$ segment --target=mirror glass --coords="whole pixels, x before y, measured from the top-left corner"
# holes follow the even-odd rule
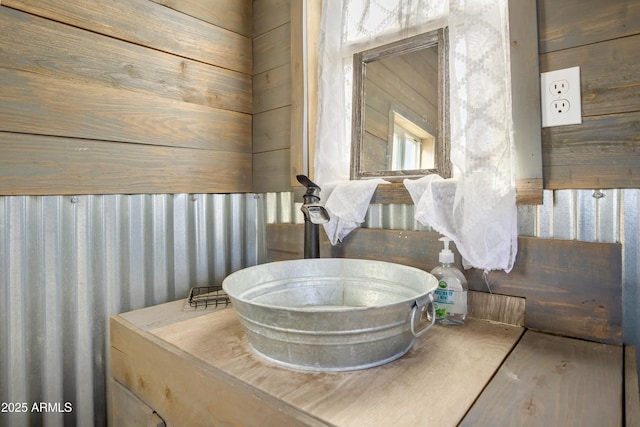
[[[382,177],[392,181],[434,173],[446,178],[451,177],[451,166],[449,161],[448,88],[448,48],[446,28],[434,31],[354,54],[353,109],[351,179]]]

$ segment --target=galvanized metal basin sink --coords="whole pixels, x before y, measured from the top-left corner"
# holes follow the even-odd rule
[[[248,342],[254,352],[271,361],[291,368],[318,371],[341,371],[363,369],[387,363],[400,357],[410,350],[415,339],[431,327],[436,319],[432,293],[437,287],[437,278],[426,272],[412,267],[386,262],[355,259],[303,259],[268,263],[243,269],[228,276],[223,282],[223,288],[229,296],[246,334]]]

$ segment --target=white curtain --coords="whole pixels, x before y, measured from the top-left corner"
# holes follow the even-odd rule
[[[451,0],[449,23],[450,47],[450,89],[451,161],[461,172],[452,210],[450,214],[455,233],[452,237],[464,258],[473,266],[487,270],[511,270],[517,253],[517,218],[515,180],[515,161],[513,141],[510,74],[508,14],[507,0]]]
[[[511,116],[509,43],[507,0],[324,0],[319,49],[319,112],[315,159],[315,181],[321,185],[348,180],[350,159],[352,53],[449,25],[450,51],[450,90],[451,160],[457,173],[453,180],[428,179],[413,186],[412,196],[416,204],[416,218],[453,239],[459,251],[470,265],[487,270],[511,270],[517,250],[517,233]]]

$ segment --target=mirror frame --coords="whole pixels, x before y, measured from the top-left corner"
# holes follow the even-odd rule
[[[391,182],[398,181],[407,178],[415,178],[430,174],[438,174],[444,178],[451,178],[452,170],[450,159],[449,93],[448,56],[448,29],[445,27],[388,44],[360,52],[356,52],[353,56],[353,103],[351,157],[351,179],[355,180],[371,178],[383,178]],[[393,57],[431,47],[438,47],[438,109],[436,147],[434,151],[435,159],[435,168],[429,169],[391,171],[366,171],[362,168],[364,156],[363,150],[364,142],[366,79],[366,72],[367,64],[382,59]]]

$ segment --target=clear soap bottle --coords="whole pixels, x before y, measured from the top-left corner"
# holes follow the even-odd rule
[[[440,252],[439,257],[440,265],[434,268],[431,272],[438,281],[438,286],[434,293],[434,301],[436,309],[436,322],[442,325],[453,326],[463,326],[467,316],[467,294],[468,286],[467,281],[462,272],[453,265],[454,259],[454,254],[449,248],[449,243],[451,239],[447,237],[442,237],[439,240],[444,242],[444,249]]]

